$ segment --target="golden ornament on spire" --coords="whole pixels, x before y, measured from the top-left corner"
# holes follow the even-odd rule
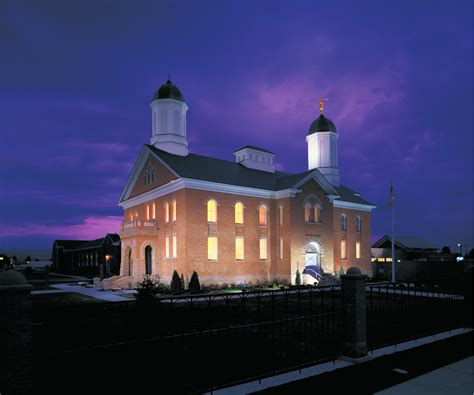
[[[324,108],[324,102],[330,100],[327,98],[321,98],[319,101],[319,106],[320,112],[322,115]]]

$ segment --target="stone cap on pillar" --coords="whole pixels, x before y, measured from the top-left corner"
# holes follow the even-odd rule
[[[341,275],[341,278],[365,278],[367,277],[364,273],[363,275],[361,271],[358,267],[350,267],[347,271],[345,275]]]
[[[25,276],[18,272],[14,270],[8,270],[4,271],[0,271],[0,291],[25,291],[29,292],[34,288],[29,284],[27,282]]]

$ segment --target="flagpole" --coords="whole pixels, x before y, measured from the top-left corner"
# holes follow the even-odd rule
[[[391,201],[392,221],[392,225],[391,232],[392,230],[391,241],[391,245],[392,265],[392,282],[395,283],[396,281],[395,254],[395,250],[394,245],[395,247],[394,232],[394,203],[393,184],[392,182],[391,189]]]

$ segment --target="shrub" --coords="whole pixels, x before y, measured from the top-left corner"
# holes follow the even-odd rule
[[[296,286],[300,286],[301,284],[301,275],[298,269],[297,268],[295,280],[295,284]]]
[[[193,271],[189,284],[189,289],[191,292],[192,293],[198,293],[201,291],[201,287],[198,275],[196,271]]]
[[[181,274],[180,279],[180,290],[184,290],[185,288],[185,279],[183,274]]]
[[[172,276],[172,278],[170,286],[172,292],[178,292],[181,288],[181,280],[179,275],[177,271],[175,270],[174,269]]]
[[[141,300],[145,300],[150,299],[156,296],[156,295],[159,291],[159,289],[157,285],[152,279],[150,275],[144,275],[143,281],[142,282],[138,284],[137,291],[135,295],[136,299]]]

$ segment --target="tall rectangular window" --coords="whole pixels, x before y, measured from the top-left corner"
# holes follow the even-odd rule
[[[218,254],[218,244],[217,237],[213,236],[209,236],[211,237],[208,237],[208,260],[217,260]]]
[[[282,259],[283,259],[283,238],[280,238],[279,243],[280,243],[279,246],[279,258]]]
[[[217,222],[217,204],[216,200],[212,199],[207,202],[207,216],[208,222],[212,222],[213,223]]]
[[[238,260],[243,260],[244,258],[244,237],[240,236],[237,236],[235,239],[235,259]]]
[[[150,218],[150,206],[148,205],[146,205],[146,219],[149,220]]]
[[[283,207],[281,206],[279,206],[278,219],[279,217],[279,225],[282,226],[283,224]]]
[[[261,205],[259,208],[259,225],[267,225],[267,209],[265,205]]]
[[[168,258],[170,257],[170,242],[169,237],[166,237],[165,240],[165,257]]]
[[[168,223],[170,218],[169,213],[169,203],[165,203],[165,214],[164,212],[165,216],[165,222]]]
[[[304,208],[304,218],[305,222],[310,222],[311,220],[311,206],[310,204],[306,204]]]
[[[346,240],[341,240],[341,259],[345,259],[347,258],[346,251]]]
[[[172,257],[175,258],[177,257],[177,237],[178,236],[174,235],[172,237]]]
[[[152,219],[156,219],[156,205],[154,202],[152,205]]]
[[[320,210],[318,206],[315,206],[314,209],[314,222],[319,223],[320,221]]]
[[[177,217],[177,204],[176,200],[173,200],[172,205],[172,221],[176,221]]]
[[[235,223],[238,224],[243,224],[244,222],[243,212],[244,208],[242,203],[241,202],[237,202],[235,206]]]
[[[259,242],[260,256],[260,260],[264,260],[268,259],[267,242],[267,238],[263,237],[261,237]]]
[[[356,259],[360,259],[360,243],[358,240],[356,243]]]

